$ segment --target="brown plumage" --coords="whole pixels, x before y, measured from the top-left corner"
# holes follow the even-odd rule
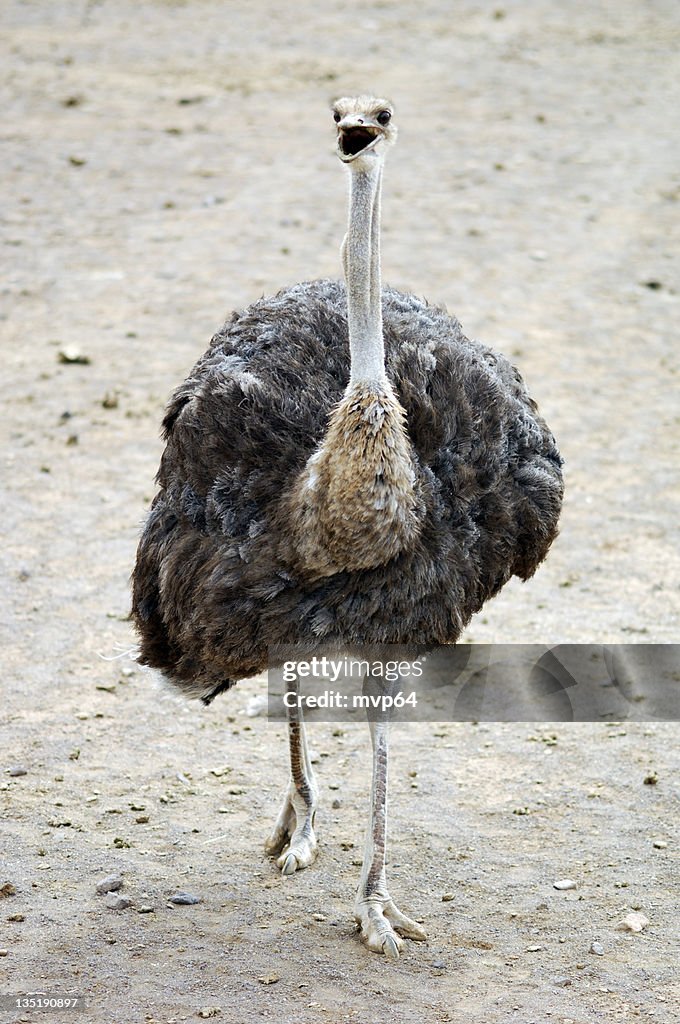
[[[413,542],[392,554],[393,524],[386,508],[384,540],[389,558],[374,567],[330,569],[339,544],[361,535],[360,519],[352,503],[367,470],[359,457],[352,480],[352,439],[361,451],[366,431],[342,434],[341,403],[349,376],[345,287],[337,282],[319,281],[295,286],[273,298],[260,300],[227,323],[172,399],[164,421],[165,447],[158,476],[159,488],[141,538],[133,581],[133,614],[140,638],[140,661],[159,669],[187,695],[208,699],[219,690],[266,667],[268,646],[278,643],[348,641],[360,643],[454,643],[474,612],[514,574],[526,579],[537,569],[556,534],[562,490],[559,456],[552,435],[538,415],[518,372],[501,356],[463,336],[457,320],[411,296],[384,290],[383,311],[387,372],[405,416],[409,459],[414,468],[413,503],[402,518]],[[305,523],[314,494],[303,486],[308,473],[318,473],[320,487],[335,466],[348,484],[347,493],[335,482],[314,527]],[[339,433],[344,444],[341,458],[325,443],[318,459],[319,444]],[[374,543],[382,510],[371,509],[369,531]],[[336,511],[337,531],[325,531],[325,517]],[[355,557],[372,552],[371,543],[358,544]]]
[[[322,446],[308,462],[286,499],[289,515],[296,570],[309,581],[341,572],[371,568],[388,563],[414,542],[421,528],[422,503],[416,494],[416,475],[405,425],[405,413],[389,387],[350,387],[330,415]]]

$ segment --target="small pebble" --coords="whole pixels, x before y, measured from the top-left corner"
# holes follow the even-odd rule
[[[268,712],[268,694],[258,694],[249,699],[245,711],[247,717],[266,717]]]
[[[222,1011],[220,1007],[214,1006],[210,1007],[205,1007],[201,1009],[197,1012],[197,1017],[204,1019],[215,1017],[221,1015]]]
[[[168,898],[169,902],[176,905],[194,905],[201,902],[201,898],[184,891],[179,891]]]
[[[577,888],[577,884],[574,880],[566,878],[556,881],[552,884],[554,889],[562,891],[567,890],[571,890]]]
[[[26,767],[22,765],[16,765],[8,768],[8,774],[12,777],[17,777],[26,775],[28,773]]]
[[[314,913],[312,916],[314,921],[321,922],[326,920],[325,915],[324,915],[320,913]]]
[[[529,952],[537,952],[542,950],[544,948],[540,945],[532,945],[527,947],[526,951]]]
[[[622,923],[622,927],[632,932],[637,933],[642,932],[649,923],[648,919],[644,914],[633,911],[626,915]]]
[[[651,771],[644,777],[643,781],[645,785],[656,785],[659,779],[659,777],[656,771]]]
[[[128,898],[120,895],[114,892],[107,893],[106,904],[107,908],[113,910],[117,911],[126,909],[132,906],[132,901]]]
[[[1,948],[3,949],[0,949],[0,957],[4,957],[8,956],[9,952],[9,950],[5,948]]]
[[[267,975],[261,976],[258,979],[259,982],[266,985],[275,984],[280,980],[280,975],[272,973]]]
[[[138,914],[144,914],[155,913],[155,909],[153,906],[145,904],[138,908]]]
[[[25,919],[25,915],[22,913],[14,913],[16,914],[9,915],[7,919],[10,922],[23,922]]]
[[[441,899],[442,902],[449,902],[455,900],[455,894],[450,892],[445,892],[447,893],[442,894]]]
[[[440,970],[446,969],[446,963],[441,960],[436,960],[431,963],[432,968]]]
[[[0,886],[0,898],[12,896],[16,894],[16,889],[14,885],[8,881],[4,881]]]
[[[342,802],[339,798],[336,798],[332,801],[332,805],[331,805],[333,809],[338,809],[342,807]]]
[[[552,984],[558,987],[569,987],[572,983],[571,979],[567,977],[558,977],[553,979]]]
[[[591,943],[589,951],[594,954],[600,956],[604,955],[605,950],[602,944],[596,941]]]
[[[114,873],[105,877],[96,884],[96,892],[101,895],[121,889],[123,885],[123,878],[118,874]]]
[[[81,352],[77,346],[71,345],[67,345],[60,349],[57,354],[59,362],[66,364],[71,364],[88,365],[91,361],[89,357]]]
[[[666,841],[660,840],[655,840],[653,843],[653,847],[656,849],[666,849],[668,845]]]

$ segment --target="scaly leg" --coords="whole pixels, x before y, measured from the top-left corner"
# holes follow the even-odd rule
[[[277,864],[283,875],[289,875],[313,863],[317,854],[317,844],[313,828],[314,818],[318,800],[318,790],[308,751],[305,728],[301,710],[296,706],[287,708],[291,777],[272,833],[265,844],[265,852],[271,856],[277,856]],[[289,686],[289,692],[299,693],[297,681]]]
[[[419,940],[426,940],[426,934],[419,924],[407,917],[396,907],[387,890],[385,871],[387,773],[388,751],[388,721],[384,717],[380,720],[370,722],[373,757],[371,805],[364,858],[354,911],[356,920],[360,927],[361,937],[370,950],[383,953],[391,959],[396,960],[403,945],[400,935]]]

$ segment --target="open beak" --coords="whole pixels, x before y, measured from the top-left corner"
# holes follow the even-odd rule
[[[379,128],[361,123],[354,117],[346,117],[338,125],[337,150],[338,155],[342,161],[348,163],[374,148],[382,136],[382,132]]]

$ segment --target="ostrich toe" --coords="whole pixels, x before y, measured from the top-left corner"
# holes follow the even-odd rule
[[[389,896],[371,897],[357,901],[355,908],[355,920],[360,927],[361,939],[370,950],[383,954],[392,960],[397,960],[403,947],[402,936],[420,941],[426,940],[427,936],[423,928],[400,911]]]
[[[306,803],[292,786],[286,794],[273,831],[265,843],[265,852],[270,856],[277,857],[277,864],[283,875],[289,875],[300,869],[310,866],[317,857],[317,843],[313,827],[315,805]]]

